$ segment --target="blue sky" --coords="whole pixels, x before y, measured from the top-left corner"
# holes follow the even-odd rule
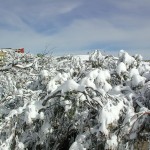
[[[117,54],[121,48],[122,49],[128,50],[130,54],[139,53],[143,55],[145,59],[150,59],[150,1],[148,0],[86,0],[4,0],[0,0],[0,48],[11,47],[15,48],[24,47],[27,52],[36,53],[42,52],[46,49],[54,54],[59,55],[68,53],[75,54],[85,54],[93,49],[101,49],[107,53]]]

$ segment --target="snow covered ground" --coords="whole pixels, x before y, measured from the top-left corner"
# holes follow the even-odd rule
[[[5,64],[0,70],[0,150],[58,150],[101,150],[105,149],[118,150],[130,150],[136,147],[135,141],[143,142],[142,140],[148,141],[150,137],[150,64],[149,62],[144,62],[141,55],[137,54],[132,56],[123,50],[119,51],[118,58],[108,55],[103,55],[100,51],[96,50],[88,55],[65,56],[61,57],[43,56],[36,56],[29,54],[20,54],[8,52]],[[143,148],[141,143],[141,148]]]

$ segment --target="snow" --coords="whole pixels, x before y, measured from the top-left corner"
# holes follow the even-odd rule
[[[127,71],[126,65],[122,62],[120,62],[117,67],[116,69],[116,73],[117,71],[118,75],[122,75],[120,74],[123,73]]]
[[[50,132],[51,125],[50,127],[50,124],[47,122],[46,122],[42,125],[41,130],[44,134],[46,134]]]
[[[18,142],[18,146],[19,150],[24,150],[25,147],[23,143],[22,142]]]
[[[95,50],[89,57],[89,60],[92,61],[97,61],[98,60],[99,61],[104,59],[104,57],[100,51],[99,50]]]
[[[63,94],[64,93],[70,91],[75,91],[73,90],[78,91],[84,91],[84,86],[81,86],[73,80],[71,79],[69,80],[68,80],[61,85],[61,86],[57,88],[57,91],[61,90]]]
[[[112,105],[110,101],[109,100],[105,106],[104,106],[100,112],[99,119],[98,119],[100,124],[102,125],[100,126],[99,131],[100,131],[106,135],[107,137],[109,132],[108,130],[107,127],[108,129],[108,125],[115,123],[116,123],[119,118],[120,111],[122,110],[124,106],[123,101],[120,101],[117,106]]]
[[[88,61],[89,59],[89,55],[75,55],[75,57],[79,57],[81,60],[82,61]]]
[[[143,86],[145,82],[146,78],[139,75],[134,74],[132,77],[131,81],[132,87]]]
[[[104,82],[103,88],[105,92],[107,92],[111,90],[112,88],[112,87],[108,82]]]
[[[148,82],[150,79],[150,72],[148,71],[142,74],[144,75],[141,76],[145,77]]]
[[[109,91],[109,94],[113,95],[117,95],[121,94],[121,86],[119,85],[116,86],[115,85],[113,89]]]
[[[39,117],[39,119],[44,120],[45,118],[44,113],[42,112],[40,112]]]
[[[77,97],[79,100],[80,101],[82,102],[86,100],[86,96],[82,93],[79,93]]]
[[[121,50],[118,58],[107,55],[103,55],[100,51],[96,50],[94,52],[88,55],[67,56],[61,57],[44,56],[40,57],[24,54],[24,58],[20,55],[16,55],[13,59],[13,55],[8,53],[6,65],[0,68],[0,126],[0,149],[5,150],[12,149],[12,146],[19,150],[28,149],[56,149],[67,148],[64,146],[68,146],[70,150],[103,149],[111,149],[113,150],[126,147],[131,150],[134,144],[133,140],[138,142],[140,138],[136,135],[140,135],[149,130],[149,121],[150,105],[149,101],[150,95],[150,63],[142,61],[142,56],[140,55],[131,56],[126,51]],[[64,139],[68,140],[65,144]]]
[[[21,69],[30,67],[34,64],[31,63],[24,65],[17,64],[16,67],[23,68]]]
[[[129,73],[131,79],[135,74],[135,76],[140,74],[139,73],[139,72],[137,68],[132,68]]]
[[[128,69],[131,65],[135,64],[133,65],[136,65],[136,61],[135,58],[134,58],[127,53],[126,51],[122,50],[120,50],[119,57],[120,61],[124,63]]]
[[[125,118],[123,122],[123,124],[129,123],[132,124],[133,121],[134,123],[135,119],[134,120],[133,118],[131,123],[130,117],[131,119],[135,114],[134,110],[132,109],[134,108],[128,107],[127,108],[127,112]],[[125,132],[127,132],[131,129],[127,129],[129,130]]]
[[[106,80],[110,80],[110,74],[108,70],[99,70],[96,78],[97,82],[105,82]],[[95,73],[95,75],[96,75],[96,74]]]
[[[64,100],[66,101],[62,101],[61,103],[62,107],[63,105],[65,109],[65,112],[69,112],[67,111],[70,110],[72,106],[72,102],[69,100]]]
[[[27,106],[24,120],[27,124],[31,124],[33,121],[34,120],[38,118],[39,118],[39,113],[38,112],[42,107],[43,109],[42,102],[38,101],[33,101],[35,102],[31,102],[31,104]]]
[[[83,147],[83,145],[79,142],[77,141],[73,143],[69,149],[70,150],[87,150],[87,149]]]
[[[53,80],[52,80],[48,82],[47,87],[47,91],[50,92],[51,91],[52,92],[56,90],[58,86],[57,86],[55,81]]]
[[[39,75],[41,78],[42,79],[46,78],[50,75],[49,74],[48,70],[42,70]]]
[[[76,141],[72,144],[69,150],[86,150],[88,149],[84,147],[82,143],[83,143],[86,137],[86,136],[87,135],[83,134],[78,136]],[[88,145],[87,146],[88,148]]]
[[[90,80],[92,80],[96,79],[97,75],[98,77],[99,69],[94,69],[94,70],[90,72],[87,76]]]
[[[87,87],[93,87],[91,88],[96,89],[96,87],[92,80],[87,77],[83,78],[80,82],[80,85]]]
[[[112,135],[111,138],[106,141],[105,148],[106,149],[116,150],[118,144],[117,137],[116,135]]]

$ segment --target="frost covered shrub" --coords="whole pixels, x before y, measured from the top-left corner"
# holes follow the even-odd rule
[[[136,54],[132,57],[134,57],[137,63],[137,66],[135,67],[139,67],[140,63],[142,62],[143,58],[140,54]]]
[[[94,52],[89,55],[89,62],[91,62],[92,66],[92,68],[103,68],[111,70],[115,69],[115,68],[117,64],[116,65],[116,61],[115,57],[114,57],[111,55],[102,55],[102,54],[99,50],[95,50]]]
[[[134,57],[130,56],[126,51],[122,50],[120,50],[119,57],[119,62],[123,62],[126,66],[127,69],[129,69],[137,65],[137,62]]]
[[[101,67],[103,64],[104,57],[99,50],[95,50],[94,52],[90,54],[89,58],[90,59],[88,60],[92,62],[92,67],[94,68]]]
[[[40,57],[28,55],[19,55],[16,60],[16,55],[9,53],[10,60],[8,59],[7,64],[0,69],[0,149],[3,150],[26,150],[90,150],[92,149],[97,150],[110,149],[114,150],[131,149],[135,149],[138,145],[136,141],[142,142],[144,139],[148,144],[150,127],[149,125],[150,117],[150,105],[149,101],[150,95],[150,90],[149,75],[150,67],[149,63],[142,61],[141,56],[137,55],[133,57],[124,51],[120,51],[118,59],[112,56],[105,56],[99,51],[95,51],[89,55],[89,60],[85,61],[80,56],[70,56],[58,57],[46,56]],[[12,61],[15,56],[15,63]],[[25,58],[21,61],[23,56]]]

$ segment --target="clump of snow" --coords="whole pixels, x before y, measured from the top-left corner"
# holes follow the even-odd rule
[[[130,72],[129,74],[131,79],[133,76],[133,75],[137,76],[135,75],[139,75],[139,73],[138,69],[134,68],[133,67],[130,71]]]
[[[146,72],[149,72],[150,70],[150,66],[148,62],[141,62],[139,65],[138,69],[140,74],[141,75]]]
[[[122,86],[119,85],[115,86],[111,91],[110,89],[109,94],[116,95],[121,94],[121,87]]]
[[[39,118],[39,113],[38,112],[42,107],[43,109],[42,102],[38,101],[35,101],[33,102],[29,105],[27,107],[25,113],[26,111],[24,120],[27,124],[31,124],[33,121],[34,120],[38,118]]]
[[[143,59],[142,55],[138,54],[135,54],[134,56],[137,61],[141,62]]]
[[[68,80],[65,82],[59,87],[58,87],[57,91],[61,90],[63,94],[64,93],[68,91],[75,91],[73,90],[78,91],[84,91],[84,86],[81,86],[73,80],[71,79],[72,80]]]
[[[117,136],[116,135],[112,135],[110,138],[110,139],[107,140],[105,145],[105,149],[107,149],[116,150],[117,148],[118,143],[117,138]]]
[[[69,112],[67,111],[70,110],[72,106],[72,102],[69,100],[64,100],[66,101],[62,101],[61,103],[62,107],[63,105],[65,109],[65,112]]]
[[[75,141],[71,146],[69,149],[70,150],[86,150],[88,149],[84,148],[83,144],[78,141]]]
[[[49,74],[48,70],[42,70],[39,75],[41,79],[45,79],[48,78]]]
[[[126,65],[127,69],[130,67],[135,66],[133,65],[137,65],[137,63],[134,57],[130,56],[126,51],[122,50],[120,50],[119,57],[119,61],[124,63]]]
[[[111,76],[110,78],[110,74],[108,70],[99,70],[96,78],[97,81],[102,82],[109,80],[110,80]]]
[[[79,135],[76,139],[76,140],[71,146],[69,150],[85,150],[89,148],[89,144],[85,145],[84,140],[85,142],[86,136],[86,134],[83,134]]]
[[[50,80],[47,85],[47,90],[48,92],[52,92],[56,90],[58,86],[57,86],[55,81],[54,80]]]
[[[105,106],[104,106],[100,112],[99,119],[98,119],[100,124],[102,125],[100,126],[99,131],[101,131],[103,133],[108,136],[109,131],[108,130],[108,125],[112,124],[116,124],[117,126],[117,121],[119,118],[120,111],[122,110],[124,106],[123,101],[120,101],[117,106],[114,106],[109,100]]]
[[[99,61],[104,59],[104,57],[100,51],[99,50],[95,50],[94,52],[90,54],[89,59],[91,61]]]
[[[117,74],[120,75],[125,72],[127,71],[126,65],[122,62],[120,62],[117,67],[116,70]]]
[[[87,87],[93,87],[91,88],[96,89],[96,85],[94,84],[92,79],[88,77],[86,77],[82,79],[81,78],[80,85]]]
[[[139,75],[134,74],[132,77],[131,82],[132,87],[143,86],[145,82],[146,78]]]
[[[89,78],[92,80],[93,80],[98,76],[99,70],[100,69],[94,69],[92,72],[91,70],[87,76]]]
[[[112,87],[108,82],[104,82],[104,84],[102,88],[103,88],[105,92],[107,92],[111,90],[112,88]]]
[[[141,76],[145,77],[147,81],[150,81],[150,72],[146,71],[148,72],[143,73],[143,75]]]

